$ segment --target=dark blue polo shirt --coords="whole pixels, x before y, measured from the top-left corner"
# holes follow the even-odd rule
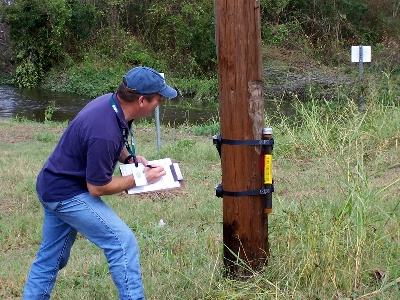
[[[121,128],[128,128],[123,112],[116,98],[115,94],[106,94],[93,100],[84,107],[71,122],[68,126],[53,152],[47,160],[38,176],[37,183],[37,191],[39,195],[44,201],[51,202],[64,200],[88,191],[86,183],[99,186],[107,184],[112,180],[112,176],[124,145]],[[110,102],[110,96],[114,99],[118,112],[113,109]]]

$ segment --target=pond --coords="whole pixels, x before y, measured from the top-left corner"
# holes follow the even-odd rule
[[[87,97],[71,94],[59,93],[38,89],[21,89],[7,85],[0,85],[0,119],[4,119],[16,117],[25,118],[29,120],[42,122],[45,117],[45,112],[48,107],[55,107],[57,108],[51,116],[51,120],[61,122],[73,119],[78,112],[92,99]],[[218,111],[212,111],[207,109],[183,108],[179,107],[179,103],[183,100],[179,99],[167,100],[163,104],[159,109],[160,123],[164,125],[176,126],[183,124],[201,124],[210,119],[218,117]]]

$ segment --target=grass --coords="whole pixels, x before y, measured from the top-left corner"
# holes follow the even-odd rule
[[[248,280],[240,281],[223,277],[222,200],[214,195],[214,186],[221,181],[220,159],[210,136],[218,131],[218,122],[192,127],[162,128],[162,152],[157,154],[155,130],[151,124],[141,123],[135,126],[136,150],[150,159],[161,157],[172,157],[180,162],[186,182],[185,190],[130,197],[124,193],[105,197],[106,201],[134,231],[139,242],[145,290],[148,299],[393,299],[399,298],[400,248],[399,212],[400,200],[400,108],[395,99],[385,105],[381,104],[378,97],[370,97],[364,114],[358,113],[358,106],[350,101],[334,105],[322,99],[313,99],[308,103],[294,102],[297,118],[286,118],[278,109],[268,122],[274,128],[274,210],[269,219],[270,256],[267,267],[261,272],[254,272]],[[40,243],[42,211],[35,194],[36,175],[58,140],[66,125],[51,122],[37,123],[13,120],[0,122],[0,166],[2,174],[0,180],[0,299],[20,299],[27,272]],[[118,299],[102,252],[78,234],[69,263],[59,274],[51,299]],[[157,226],[160,219],[167,224],[163,227]]]

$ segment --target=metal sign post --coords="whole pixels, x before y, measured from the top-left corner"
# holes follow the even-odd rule
[[[358,62],[359,64],[359,77],[358,77],[360,85],[359,107],[359,111],[360,113],[364,111],[363,96],[363,88],[362,84],[363,78],[362,76],[363,72],[363,63],[366,62],[371,62],[371,46],[365,46],[359,45],[361,46],[352,46],[351,51],[351,62]]]
[[[157,151],[160,152],[161,150],[161,140],[160,125],[159,108],[159,106],[158,105],[155,109],[155,117],[156,127],[157,145]],[[165,78],[164,73],[160,73],[160,75],[164,78]]]
[[[158,105],[155,109],[155,115],[156,127],[157,145],[157,151],[160,152],[161,150],[161,141],[160,124],[159,112],[159,108]]]

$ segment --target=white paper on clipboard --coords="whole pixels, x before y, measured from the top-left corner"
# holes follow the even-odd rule
[[[137,194],[149,192],[179,188],[181,187],[181,182],[183,179],[182,173],[178,163],[173,163],[171,158],[166,158],[162,159],[154,160],[147,163],[155,166],[163,166],[167,174],[160,178],[157,182],[147,185],[134,187],[127,190],[127,194]],[[127,176],[133,174],[135,166],[135,164],[121,164],[120,166],[121,176]],[[138,168],[143,172],[145,168],[143,164],[139,163]]]

